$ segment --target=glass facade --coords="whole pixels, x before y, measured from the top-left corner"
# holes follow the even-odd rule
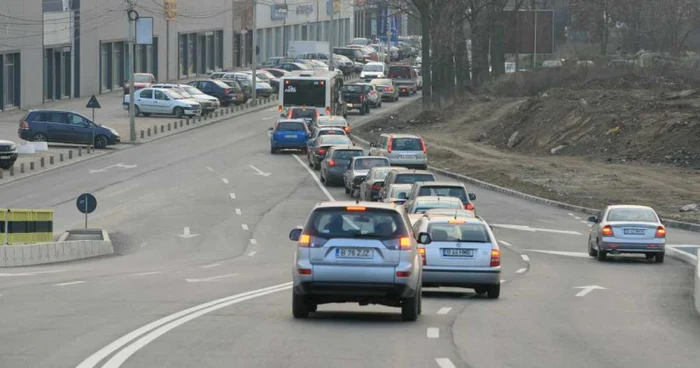
[[[220,30],[195,33],[181,33],[178,37],[178,64],[179,76],[182,78],[189,76],[209,74],[223,69],[223,30]]]
[[[122,41],[117,41],[113,42],[102,42],[100,46],[100,86],[102,92],[108,92],[123,87],[129,76],[128,43]],[[157,53],[158,47],[158,39],[154,37],[152,45],[135,45],[134,50],[134,73],[150,73],[157,77],[158,65]]]

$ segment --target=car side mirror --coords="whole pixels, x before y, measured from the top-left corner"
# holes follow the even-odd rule
[[[302,229],[300,228],[296,228],[292,230],[291,230],[289,234],[289,239],[292,241],[299,241],[300,238],[302,233]]]
[[[269,127],[268,130],[268,131],[272,131],[275,129],[273,127]]]
[[[469,193],[469,195],[468,195],[470,200],[472,201],[476,200],[476,195],[473,193]]]
[[[430,234],[429,234],[425,232],[421,232],[418,236],[418,243],[421,244],[426,245],[431,243],[432,241]]]
[[[590,222],[594,222],[593,223],[597,222],[597,218],[594,216],[592,216],[588,218],[589,223]]]

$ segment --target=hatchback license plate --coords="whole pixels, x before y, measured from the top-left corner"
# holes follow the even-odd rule
[[[293,139],[298,137],[295,135],[285,135],[285,138],[288,138]]]
[[[400,155],[400,158],[403,159],[416,159],[416,156],[414,155]]]
[[[373,258],[373,249],[356,248],[337,248],[336,251],[336,258],[346,258],[365,259],[369,259]]]
[[[626,235],[645,235],[646,231],[643,229],[623,229],[623,233]]]
[[[443,256],[448,257],[473,257],[473,250],[471,249],[442,249],[443,253]]]

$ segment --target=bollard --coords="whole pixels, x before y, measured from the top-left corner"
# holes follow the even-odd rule
[[[186,125],[189,126],[190,124],[190,120],[188,117],[186,120]]]
[[[25,171],[24,163],[21,163],[20,166],[20,173],[22,173],[22,175]]]
[[[32,171],[36,168],[33,166],[35,166],[33,161],[31,162],[30,163],[29,170]]]
[[[161,127],[160,132],[163,133],[164,133],[165,129],[165,126],[161,124],[160,129]]]
[[[200,116],[197,120],[198,123],[201,123],[202,122],[202,118]]]
[[[181,129],[184,125],[184,123],[182,119],[180,120],[179,121],[179,125]]]
[[[64,155],[65,154],[61,153],[59,155],[59,162],[63,162],[64,160]]]
[[[68,156],[68,160],[72,160],[73,158],[73,150],[71,150],[73,149],[69,150]]]
[[[42,157],[40,159],[40,167],[43,168],[45,167],[45,159],[46,158]]]
[[[142,131],[141,129],[140,134],[141,139],[144,139],[145,133],[143,129]]]
[[[168,131],[171,131],[171,123],[168,123],[167,126]]]
[[[3,174],[4,170],[0,169],[0,179],[3,179]]]
[[[150,137],[151,135],[151,128],[147,128],[147,137]]]
[[[10,176],[14,176],[15,172],[14,174],[14,164],[11,168],[10,166]]]
[[[81,157],[82,155],[82,147],[79,147],[78,150],[78,157]]]
[[[54,165],[54,157],[53,155],[49,157],[49,163],[50,165]]]

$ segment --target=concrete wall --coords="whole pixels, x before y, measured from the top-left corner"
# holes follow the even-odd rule
[[[0,246],[0,267],[6,267],[25,266],[63,262],[113,254],[114,252],[111,241],[107,240],[100,241],[86,240],[58,242],[28,245]]]
[[[698,250],[696,256],[697,256],[696,260],[696,264],[694,276],[694,303],[696,311],[700,316],[700,250]]]

